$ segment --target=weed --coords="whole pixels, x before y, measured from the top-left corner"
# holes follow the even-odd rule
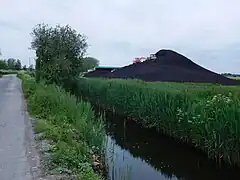
[[[94,180],[102,179],[102,177],[94,172],[93,167],[92,154],[97,154],[101,155],[104,147],[104,125],[101,119],[96,118],[90,104],[82,101],[77,101],[75,97],[66,92],[56,85],[47,85],[42,82],[38,83],[29,75],[22,72],[17,75],[22,79],[23,90],[28,103],[28,108],[31,114],[38,117],[35,127],[35,131],[44,135],[40,138],[52,140],[53,143],[51,147],[51,169],[57,169],[66,173],[72,173],[77,175],[79,179]]]

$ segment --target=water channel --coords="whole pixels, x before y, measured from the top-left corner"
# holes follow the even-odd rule
[[[109,180],[184,180],[217,180],[240,179],[240,170],[231,168],[223,165],[221,168],[216,168],[213,161],[208,160],[205,154],[201,153],[190,147],[181,144],[152,130],[144,128],[133,121],[127,120],[121,117],[108,113],[106,114],[107,120],[107,124],[106,128],[107,134],[107,146],[106,161],[109,167],[108,176]]]

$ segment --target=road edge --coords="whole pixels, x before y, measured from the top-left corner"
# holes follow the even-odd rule
[[[25,129],[24,139],[26,150],[25,154],[26,153],[29,165],[30,165],[30,172],[32,179],[32,180],[36,180],[41,178],[42,174],[42,170],[40,160],[40,155],[39,151],[37,147],[37,143],[35,134],[33,128],[32,119],[28,111],[27,103],[24,96],[22,88],[22,80],[17,77],[16,78],[18,79],[19,83],[19,90],[21,94],[22,103],[21,106],[21,110],[23,114],[24,117]]]

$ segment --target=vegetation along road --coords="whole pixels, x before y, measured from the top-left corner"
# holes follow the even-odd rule
[[[25,106],[24,101],[21,90],[21,83],[19,79],[14,75],[7,75],[0,78],[0,142],[0,168],[1,180],[28,180],[33,179],[37,174],[38,157],[36,152],[34,148],[34,143],[31,129],[27,115],[25,112]]]
[[[112,75],[90,77],[86,75],[100,63],[97,59],[87,56],[88,45],[86,37],[75,30],[68,25],[52,27],[46,24],[37,24],[32,31],[31,50],[35,51],[35,67],[21,67],[20,60],[11,59],[0,60],[0,125],[0,180],[26,180],[30,179],[45,180],[102,180],[106,179],[113,180],[177,180],[184,179],[189,180],[216,179],[220,180],[231,179],[240,179],[240,90],[239,81],[230,79],[209,71],[197,65],[187,58],[173,51],[160,50],[156,59],[149,59],[141,63],[134,64],[108,72]],[[145,72],[147,78],[131,79],[137,77],[142,77]],[[132,72],[141,75],[136,77]],[[26,106],[30,117],[26,112]]]

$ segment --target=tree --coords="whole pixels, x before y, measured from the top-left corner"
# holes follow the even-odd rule
[[[14,70],[16,66],[16,59],[12,58],[9,58],[7,61],[8,70],[9,69],[13,69]]]
[[[29,71],[33,71],[34,69],[33,65],[31,64],[28,68]]]
[[[83,58],[83,71],[86,72],[90,69],[92,69],[98,66],[99,64],[99,60],[95,59],[97,58],[90,57],[87,57]]]
[[[13,69],[17,70],[21,70],[22,66],[21,63],[22,62],[18,59],[15,64],[15,68]]]
[[[22,65],[21,66],[21,61],[19,59],[17,60],[13,58],[10,58],[6,60],[0,60],[0,69],[9,69],[16,70],[20,70]]]
[[[21,68],[26,71],[27,69],[26,65],[25,65]]]
[[[4,69],[4,70],[8,68],[7,65],[6,61],[4,60],[0,60],[0,69]]]
[[[31,44],[31,48],[36,51],[36,81],[39,81],[41,79],[45,79],[49,83],[55,83],[59,85],[68,86],[79,74],[82,69],[83,63],[83,57],[86,53],[87,47],[86,37],[78,33],[68,25],[63,27],[59,25],[53,28],[45,24],[39,24],[34,28],[32,34],[33,40]]]

